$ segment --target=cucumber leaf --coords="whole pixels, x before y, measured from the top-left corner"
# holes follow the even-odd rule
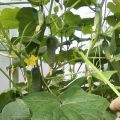
[[[43,92],[39,92],[33,93],[23,98],[23,99],[29,107],[32,112],[32,120],[38,120],[36,119],[43,120],[81,120],[101,120],[102,118],[102,116],[108,106],[108,101],[102,97],[90,94],[89,94],[85,92],[78,86],[72,86],[71,88],[67,89],[64,93],[57,97],[50,94],[51,93]]]

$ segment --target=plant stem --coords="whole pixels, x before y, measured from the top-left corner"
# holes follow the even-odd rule
[[[11,83],[16,86],[16,82],[11,79],[0,67],[0,70]]]
[[[3,47],[6,52],[7,50],[7,48],[2,42],[1,40],[0,43]],[[0,39],[3,39],[1,36]],[[1,49],[0,51],[2,51]]]
[[[0,2],[0,5],[8,5],[21,4],[31,4],[28,2],[8,2],[6,3]]]
[[[60,17],[61,17],[73,8],[82,0],[77,0],[74,4],[65,11]]]
[[[78,73],[74,72],[76,73],[65,74],[57,75],[59,76],[48,77],[44,78],[47,80],[54,79],[58,79],[63,77],[66,76],[77,75],[75,74],[83,73],[81,72],[76,72]]]
[[[0,21],[0,28],[3,35],[6,39],[8,44],[5,45],[7,45],[9,49],[13,50],[17,56],[21,59],[21,57],[19,53],[15,50],[14,50],[12,46],[11,41],[9,38],[9,37],[6,32],[2,24],[1,23]]]
[[[49,24],[52,11],[53,4],[54,0],[51,0],[50,8],[49,11],[47,23]]]
[[[120,22],[118,22],[114,27],[110,28],[109,27],[107,31],[106,29],[106,32],[102,33],[103,35],[107,36],[120,27]]]
[[[116,93],[116,95],[120,96],[120,94],[118,90],[116,89],[114,85],[110,83],[108,79],[105,77],[107,76],[105,76],[95,67],[83,53],[84,52],[78,52],[77,50],[78,53],[83,59],[86,63],[86,64],[91,66],[94,71],[104,80],[101,80],[105,83],[107,83],[112,90]]]
[[[83,59],[81,58],[77,58],[73,59],[63,63],[64,64],[60,64],[57,68],[56,66],[56,69],[60,68],[65,65],[69,63],[71,63],[77,61],[81,61]],[[104,57],[87,57],[92,60],[93,59],[107,59]]]
[[[102,8],[104,4],[106,1],[107,0],[102,0],[101,5],[100,3],[101,8]]]
[[[97,42],[99,41],[100,35],[101,34],[101,28],[102,28],[102,5],[101,6],[99,6],[96,8],[95,18],[94,18],[94,27],[95,27],[95,30],[93,35],[94,35],[94,38],[90,41],[90,45],[87,52],[87,56],[89,56],[89,54],[96,43]],[[104,2],[100,3],[103,4]],[[95,34],[95,35],[94,34]]]
[[[50,93],[53,95],[54,95],[54,94],[45,81],[43,73],[43,72],[42,59],[40,57],[40,63],[41,71],[42,81],[45,85]]]

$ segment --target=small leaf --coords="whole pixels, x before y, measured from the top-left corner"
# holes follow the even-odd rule
[[[76,49],[74,48],[72,48],[66,51],[62,50],[59,54],[56,54],[56,62],[58,63],[68,61],[70,64],[74,63],[73,64],[76,62],[78,62],[74,60],[77,59],[79,60],[77,61],[82,61],[82,59],[80,59],[80,56],[77,56],[76,51]],[[75,61],[72,61],[73,60]],[[70,63],[70,61],[71,61],[71,62]]]
[[[92,30],[92,26],[94,25],[94,18],[85,18],[81,19],[81,21],[79,26],[80,30],[84,33],[82,34],[91,34]]]
[[[113,26],[117,25],[115,24],[119,22],[116,17],[115,15],[111,15],[113,16],[108,16],[106,19],[109,25]]]
[[[117,73],[117,71],[105,71],[107,72],[102,72],[103,75],[109,80],[113,74]],[[100,80],[103,80],[97,73],[93,73],[92,76]]]
[[[88,25],[86,26],[81,26],[81,28],[80,28],[84,35],[85,34],[90,34],[92,31],[92,26]]]
[[[80,26],[84,26],[89,25],[93,26],[94,24],[94,18],[82,18],[80,24]]]
[[[49,0],[43,0],[43,4],[46,5],[51,1]]]
[[[71,12],[67,12],[64,16],[64,22],[68,25],[72,26],[76,26],[80,24],[81,19],[79,15],[75,15]]]
[[[59,7],[62,11],[63,9],[63,8],[62,4],[59,3]]]
[[[54,11],[56,14],[59,10],[59,7],[57,6],[54,7]]]
[[[63,29],[60,31],[62,31],[62,35],[66,37],[72,36],[77,28],[77,27],[72,26],[68,25],[64,25]]]
[[[59,3],[59,0],[54,0],[58,3]]]
[[[19,99],[14,100],[16,101],[7,104],[3,109],[1,114],[2,120],[30,120],[31,115],[29,109],[26,104],[25,104],[23,100]]]

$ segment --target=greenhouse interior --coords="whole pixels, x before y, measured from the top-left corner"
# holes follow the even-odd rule
[[[120,0],[0,0],[0,120],[120,120]]]

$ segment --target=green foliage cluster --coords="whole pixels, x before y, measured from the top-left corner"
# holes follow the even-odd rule
[[[0,94],[0,120],[115,120],[115,113],[109,110],[109,102],[117,96],[120,96],[119,89],[120,91],[120,35],[120,5],[114,1],[107,3],[107,0],[101,0],[101,2],[96,2],[96,0],[28,0],[28,2],[32,7],[12,8],[6,8],[0,11],[0,48],[4,48],[5,52],[0,52],[1,55],[12,58],[15,62],[6,68],[13,73],[13,77],[15,71],[18,69],[22,69],[25,83],[21,83],[17,82],[14,77],[10,78],[0,67],[0,71],[4,74],[13,86],[12,88]],[[85,6],[94,12],[95,16],[90,18],[85,18],[72,12],[71,8],[77,10]],[[43,70],[44,67],[42,61],[48,64],[50,68],[49,73],[44,77]],[[18,36],[10,38],[9,33],[10,29],[16,29],[18,32]],[[89,35],[89,38],[79,37],[74,33],[78,31],[85,35]],[[108,8],[112,14],[108,15],[105,10]],[[85,44],[89,41],[89,47],[86,49]],[[27,66],[32,66],[31,70],[27,70]],[[68,70],[70,74],[66,74],[66,65]],[[82,70],[83,76],[79,76]],[[73,47],[74,42],[78,44]],[[58,15],[61,10],[62,14]],[[45,34],[48,29],[49,33]],[[69,79],[65,80],[68,75]],[[13,3],[5,3],[9,5]],[[84,65],[84,70],[81,69]],[[1,6],[4,3],[0,3]],[[76,66],[79,68],[76,70]]]

